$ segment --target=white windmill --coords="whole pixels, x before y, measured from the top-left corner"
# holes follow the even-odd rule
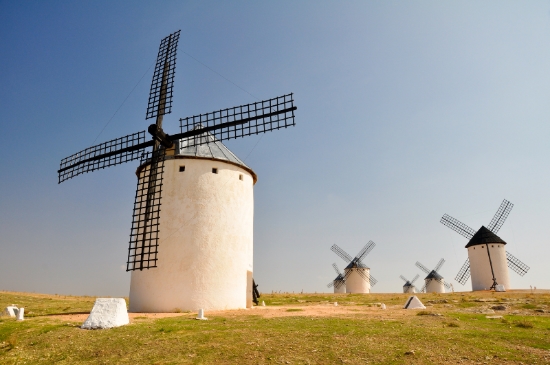
[[[472,290],[484,290],[497,289],[497,285],[503,286],[506,290],[510,289],[508,266],[521,276],[525,275],[530,268],[510,253],[506,251],[505,246],[507,243],[498,236],[496,234],[502,226],[513,207],[512,203],[504,199],[487,228],[483,225],[477,232],[468,226],[454,218],[446,214],[440,219],[442,223],[470,240],[465,247],[468,249],[468,258],[460,270],[455,279],[464,286],[471,274]]]
[[[176,310],[218,310],[250,307],[254,298],[258,296],[253,279],[253,187],[257,179],[256,174],[220,142],[279,129],[294,126],[294,109],[292,94],[250,104],[180,119],[180,133],[169,135],[162,130],[163,117],[171,112],[177,46],[180,32],[178,31],[161,40],[145,119],[156,118],[156,123],[149,126],[148,131],[153,139],[146,141],[146,131],[132,134],[86,149],[62,160],[59,172],[59,183],[81,174],[139,159],[141,163],[136,172],[138,179],[128,253],[127,271],[132,271],[130,289],[130,312],[168,312]]]
[[[442,266],[445,260],[442,258],[433,270],[430,270],[419,262],[416,262],[416,266],[426,273],[425,283],[424,287],[419,292],[434,293],[445,293],[445,287],[449,290],[451,289],[450,285],[444,281],[444,278],[437,272]]]
[[[337,277],[327,285],[328,288],[333,287],[334,287],[334,293],[345,293],[346,291],[345,277],[343,273],[340,272],[335,262],[332,265],[337,274]]]
[[[373,241],[369,241],[361,251],[353,258],[341,248],[335,244],[330,249],[347,262],[348,264],[344,270],[344,279],[346,286],[346,293],[369,293],[372,285],[373,286],[378,282],[370,273],[370,268],[365,265],[361,260],[374,248],[375,244]]]
[[[414,287],[414,283],[419,277],[418,273],[413,279],[409,281],[409,280],[404,277],[403,275],[400,275],[400,277],[405,283],[403,286],[403,293],[416,293],[417,291],[415,285]]]

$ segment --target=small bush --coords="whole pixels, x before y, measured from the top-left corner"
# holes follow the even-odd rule
[[[286,312],[294,312],[303,311],[303,309],[295,308],[289,308],[291,309],[287,309]]]
[[[431,312],[423,310],[421,311],[420,311],[416,314],[419,316],[427,315],[431,315]]]
[[[12,336],[8,337],[6,343],[7,341],[8,347],[8,351],[15,348],[17,345],[18,341],[16,336],[14,335],[10,335]]]
[[[449,322],[445,324],[448,326],[446,327],[459,327],[459,324],[455,322]]]
[[[535,325],[531,322],[527,320],[519,320],[521,321],[516,321],[515,324],[516,327],[525,328],[533,328],[534,326]]]

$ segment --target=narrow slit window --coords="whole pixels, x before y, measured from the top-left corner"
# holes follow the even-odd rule
[[[239,180],[243,181],[241,180],[243,180],[243,175],[241,174],[239,174]]]
[[[179,172],[184,172],[185,170],[185,166],[179,166]]]
[[[216,168],[212,168],[212,173],[217,174],[218,173],[218,169]]]

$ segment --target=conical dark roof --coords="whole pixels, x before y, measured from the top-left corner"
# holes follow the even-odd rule
[[[358,262],[354,260],[353,259],[345,268],[345,269],[358,268],[362,268],[369,269],[369,267],[363,263],[362,262]]]
[[[222,142],[218,140],[209,132],[205,132],[199,135],[191,137],[183,138],[179,140],[178,147],[176,151],[176,155],[194,158],[200,158],[224,161],[240,166],[249,171],[253,175],[254,183],[258,180],[255,172],[226,147]],[[199,125],[192,130],[202,129],[202,125]],[[191,145],[195,143],[199,145]]]
[[[506,242],[499,237],[484,226],[482,226],[475,234],[468,243],[465,247],[467,248],[472,246],[486,244],[495,243],[506,244]]]
[[[425,279],[425,280],[430,279],[440,280],[444,278],[440,275],[440,274],[433,270],[432,270]]]

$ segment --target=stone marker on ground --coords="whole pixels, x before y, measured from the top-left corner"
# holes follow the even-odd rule
[[[17,321],[21,321],[24,320],[24,308],[19,308],[19,310],[18,310],[16,319]]]
[[[381,309],[385,310],[386,308],[386,306],[383,302],[380,307],[381,307]]]
[[[506,291],[504,285],[500,284],[499,284],[495,286],[495,291],[498,292],[504,292]]]
[[[206,316],[205,318],[204,315],[204,311],[203,309],[199,309],[197,318],[195,319],[200,320],[207,320]]]
[[[415,296],[414,296],[409,297],[409,298],[404,306],[404,309],[426,309],[426,308],[419,299]]]
[[[83,329],[104,329],[122,326],[129,323],[129,319],[125,300],[122,298],[97,298],[90,314],[81,327]]]
[[[262,301],[262,306],[266,307],[264,306],[266,306],[265,301]]]
[[[338,303],[336,302],[334,302],[334,306],[338,306]]]

